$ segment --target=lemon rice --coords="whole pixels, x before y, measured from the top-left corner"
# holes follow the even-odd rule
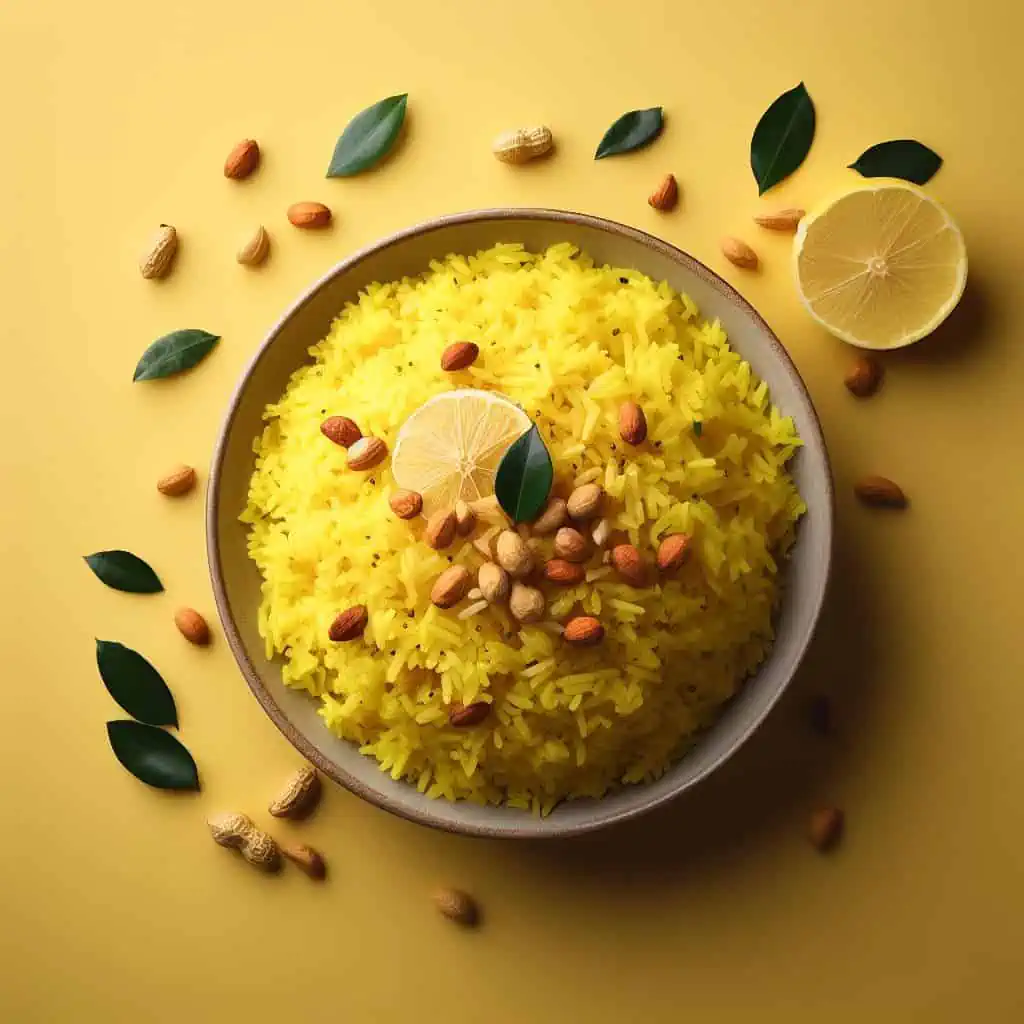
[[[419,278],[372,285],[344,310],[266,415],[243,521],[249,525],[249,551],[263,577],[259,624],[268,655],[279,657],[286,684],[309,692],[328,728],[431,797],[502,803],[546,814],[561,798],[603,795],[611,786],[654,779],[682,754],[763,659],[770,645],[782,562],[805,507],[785,466],[800,443],[792,422],[771,404],[766,386],[730,347],[720,324],[703,320],[688,297],[633,271],[598,266],[566,243],[535,255],[509,243],[472,256],[448,256]],[[422,542],[423,522],[398,520],[387,504],[395,483],[389,461],[363,474],[346,469],[344,450],[321,437],[318,427],[327,416],[344,415],[387,442],[400,474],[418,461],[398,440],[404,425],[450,391],[498,392],[538,425],[553,458],[557,494],[589,481],[603,486],[610,542],[629,539],[650,563],[660,538],[679,531],[691,535],[692,557],[678,574],[636,588],[621,581],[596,547],[582,584],[549,592],[547,616],[535,625],[518,625],[502,606],[461,605],[445,612],[428,600],[433,581],[454,561],[475,573],[496,527],[481,519],[475,534],[438,553]],[[607,632],[602,646],[580,650],[562,642],[559,625],[573,612],[599,617]],[[617,411],[625,399],[641,403],[649,424],[648,442],[633,449],[619,439]],[[366,604],[370,622],[359,642],[334,645],[327,633],[339,610]],[[441,371],[439,355],[454,340],[476,341],[481,351],[474,365],[454,375]],[[470,729],[449,725],[450,707],[489,702],[492,714]],[[435,423],[440,450],[452,453],[443,417]]]

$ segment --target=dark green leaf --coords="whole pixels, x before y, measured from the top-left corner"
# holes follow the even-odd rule
[[[927,146],[915,140],[902,139],[883,142],[870,147],[849,167],[867,178],[882,177],[893,177],[924,185],[935,175],[942,165],[942,158]]]
[[[108,691],[121,708],[139,721],[156,726],[178,726],[178,721],[173,696],[162,677],[149,661],[137,652],[117,642],[96,640],[96,652],[98,669]]]
[[[660,133],[663,126],[663,116],[661,107],[630,111],[618,118],[606,132],[600,142],[595,154],[595,160],[632,151],[651,143]]]
[[[139,381],[167,377],[187,370],[199,363],[211,350],[220,338],[200,329],[184,329],[175,331],[160,338],[149,346],[140,359],[135,370],[133,381]]]
[[[808,153],[815,133],[815,111],[813,103],[802,81],[798,86],[782,94],[767,109],[758,122],[751,141],[751,167],[761,194],[790,175],[801,165]]]
[[[703,425],[702,421],[698,420],[694,420],[692,425],[693,427],[693,431],[696,437],[701,437],[703,430]]]
[[[157,788],[181,790],[196,790],[200,788],[196,764],[188,750],[171,734],[157,727],[126,720],[107,721],[108,738],[116,757],[125,768],[142,781]]]
[[[400,131],[405,117],[408,93],[389,97],[369,107],[354,117],[346,127],[337,142],[327,173],[327,177],[345,177],[354,175],[376,164],[392,147]]]
[[[134,593],[155,593],[163,590],[162,584],[154,571],[146,562],[129,552],[121,550],[111,550],[94,553],[84,557],[88,564],[97,577],[103,582],[114,589]]]
[[[514,442],[505,454],[498,467],[495,482],[495,493],[501,507],[515,523],[532,520],[540,513],[548,497],[553,481],[553,468],[550,455],[535,424],[530,429]]]

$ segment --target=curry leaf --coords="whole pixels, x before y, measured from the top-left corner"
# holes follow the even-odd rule
[[[155,572],[147,563],[132,553],[121,550],[111,550],[98,552],[85,556],[85,560],[96,576],[109,587],[121,591],[135,593],[156,593],[163,590],[162,584]]]
[[[883,142],[870,147],[849,167],[867,178],[880,177],[893,177],[924,185],[935,175],[942,165],[942,158],[927,146],[915,140],[903,139]]]
[[[180,790],[199,790],[200,786],[196,764],[190,753],[174,736],[160,728],[128,720],[116,720],[107,722],[108,738],[115,755],[122,766],[142,781],[157,788]]]
[[[605,133],[598,146],[595,155],[595,160],[632,151],[651,143],[660,133],[663,126],[663,115],[661,106],[647,109],[630,111],[618,118]]]
[[[363,110],[350,121],[339,138],[327,171],[327,177],[345,177],[354,175],[374,165],[390,150],[397,138],[405,118],[408,93],[389,97]]]
[[[698,420],[694,420],[692,424],[693,432],[696,437],[701,437],[703,430],[703,425],[702,421]]]
[[[139,381],[167,377],[191,368],[200,362],[212,349],[220,337],[199,329],[182,329],[163,336],[150,345],[140,359],[134,372],[133,381]]]
[[[536,424],[513,443],[503,457],[496,472],[495,493],[501,507],[515,523],[532,520],[540,513],[548,497],[553,481],[553,468],[551,458]]]
[[[806,158],[814,137],[816,120],[814,105],[802,81],[797,86],[781,95],[772,103],[759,120],[752,137],[750,156],[751,167],[761,194],[794,172]]]
[[[155,726],[178,726],[174,699],[163,678],[150,662],[137,652],[117,642],[96,640],[97,665],[102,679],[109,693],[121,708],[137,720]]]

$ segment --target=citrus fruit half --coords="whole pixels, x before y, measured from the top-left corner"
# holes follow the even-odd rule
[[[503,395],[474,389],[461,389],[438,395],[426,402],[407,419],[399,431],[392,456],[391,467],[394,480],[400,487],[421,493],[423,500],[423,515],[427,517],[441,509],[451,509],[459,499],[471,504],[493,502],[495,474],[502,458],[513,442],[530,428],[531,421],[524,411]]]
[[[963,294],[967,273],[967,257],[962,234],[952,218],[938,203],[910,184],[890,183],[867,185],[839,197],[802,219],[794,244],[794,268],[798,290],[809,313],[834,335],[854,345],[877,350],[903,347],[928,335],[949,315]]]

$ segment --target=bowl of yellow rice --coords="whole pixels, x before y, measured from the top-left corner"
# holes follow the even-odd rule
[[[825,442],[811,400],[788,354],[762,318],[728,284],[687,254],[641,231],[590,216],[547,210],[499,210],[448,216],[402,232],[344,260],[297,301],[265,339],[232,398],[213,460],[207,510],[208,552],[217,604],[230,646],[253,693],[282,732],[323,773],[384,809],[435,827],[484,836],[545,837],[589,831],[640,815],[688,789],[731,755],[760,723],[791,681],[813,633],[826,591],[832,548],[833,494]],[[530,432],[538,439],[551,465],[544,503],[518,523],[500,483]]]

